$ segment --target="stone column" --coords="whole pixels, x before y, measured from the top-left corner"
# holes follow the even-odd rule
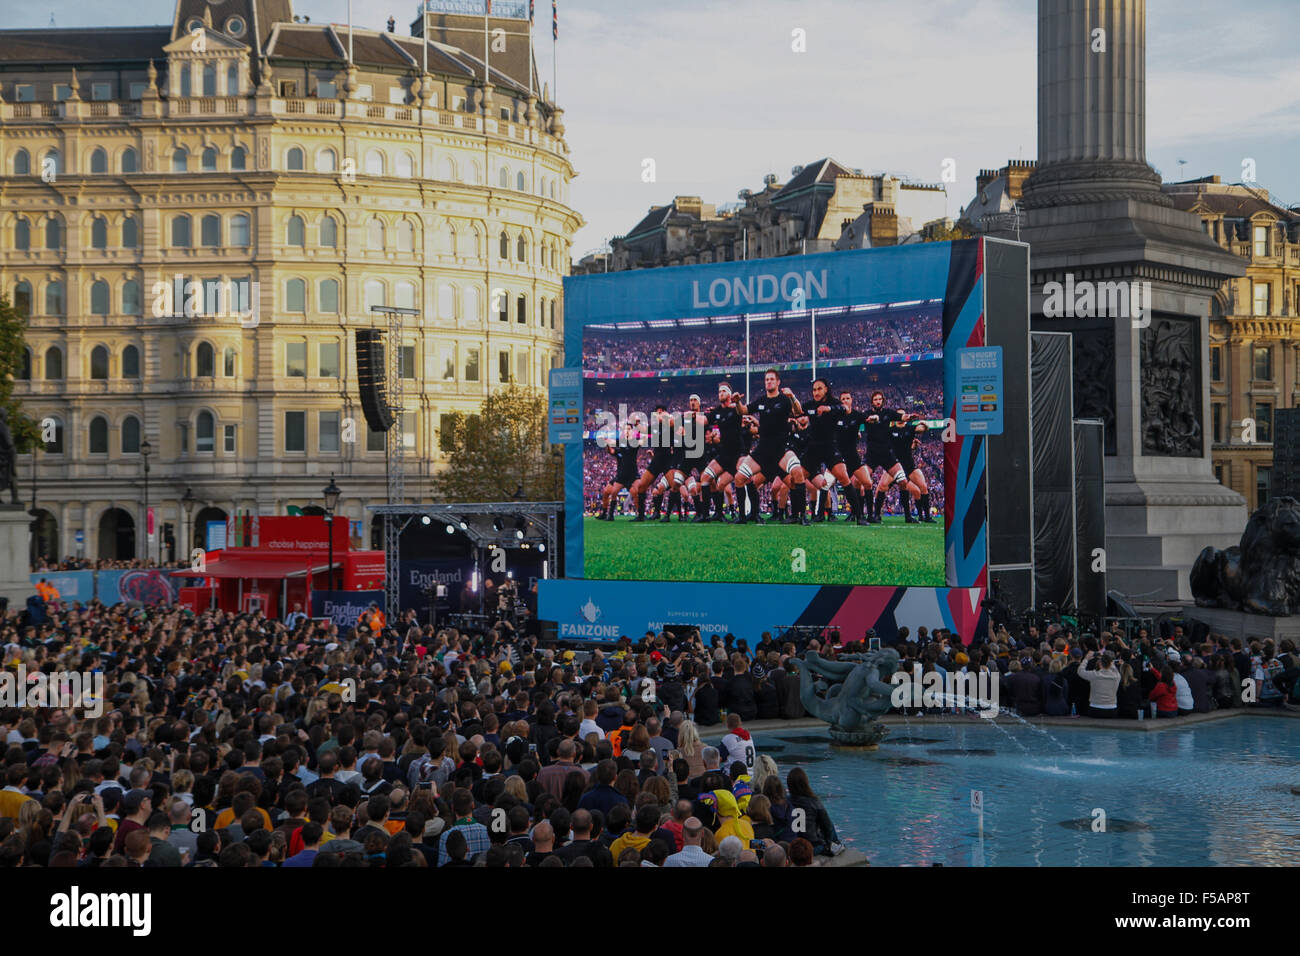
[[[1022,234],[1031,247],[1031,301],[1033,330],[1074,333],[1075,416],[1106,421],[1107,564],[1113,586],[1129,594],[1168,599],[1189,597],[1187,572],[1201,547],[1235,545],[1246,518],[1241,497],[1218,484],[1212,473],[1208,368],[1208,302],[1227,278],[1244,275],[1244,264],[1205,235],[1197,216],[1176,210],[1145,158],[1145,0],[1039,0],[1039,165],[1023,186],[1027,224]],[[1052,281],[1076,287],[1089,283],[1098,294],[1091,311],[1068,318],[1046,315],[1045,286]],[[1140,314],[1124,301],[1117,311],[1101,308],[1101,289],[1117,283],[1150,285]]]

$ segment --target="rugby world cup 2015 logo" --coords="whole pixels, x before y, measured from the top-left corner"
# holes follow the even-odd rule
[[[601,618],[602,614],[600,607],[596,605],[589,597],[587,602],[578,609],[584,620],[590,623],[595,623]]]

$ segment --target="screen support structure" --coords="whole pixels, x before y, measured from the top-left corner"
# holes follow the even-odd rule
[[[404,407],[402,385],[401,364],[405,317],[421,315],[420,310],[386,306],[371,306],[371,312],[386,316],[388,327],[388,345],[386,386],[388,406],[392,415],[392,423],[386,434],[386,463],[387,497],[389,504],[402,504],[404,497],[404,441],[402,425]],[[385,514],[384,519],[385,581],[385,615],[389,621],[395,621],[400,611],[400,580],[397,559],[399,538],[405,524],[399,521],[398,516]]]

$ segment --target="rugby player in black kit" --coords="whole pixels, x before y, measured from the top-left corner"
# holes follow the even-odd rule
[[[869,515],[864,513],[863,502],[870,508],[872,500],[872,485],[870,469],[863,463],[858,448],[858,438],[865,421],[865,412],[854,410],[852,393],[844,389],[839,395],[843,411],[835,416],[835,438],[838,452],[844,463],[845,470],[851,481],[843,483],[847,494],[851,492],[850,499],[851,503],[856,499],[857,505],[855,519],[859,525],[869,524]]]
[[[919,449],[921,437],[929,430],[920,413],[908,413],[904,410],[898,409],[891,434],[894,450],[904,473],[907,477],[905,485],[899,488],[900,501],[907,523],[913,523],[917,520],[926,523],[935,523],[930,511],[930,498],[928,486],[923,473],[915,461],[914,452]],[[917,519],[912,518],[912,502],[916,504]],[[882,489],[888,487],[887,481],[882,484]]]
[[[869,507],[871,523],[880,523],[887,489],[891,482],[900,484],[900,492],[905,493],[906,476],[895,452],[892,440],[892,427],[896,410],[885,408],[885,394],[878,390],[872,393],[870,406],[864,419],[867,442],[867,464],[872,473],[878,467],[886,473],[877,488],[874,500],[874,507]]]
[[[656,405],[650,426],[652,453],[650,459],[640,477],[631,489],[636,505],[636,515],[633,521],[645,522],[645,496],[659,478],[667,473],[672,466],[676,451],[680,449],[680,441],[675,424],[664,405]],[[662,495],[656,494],[654,519],[658,519]]]
[[[781,387],[779,373],[773,368],[764,373],[765,394],[749,404],[744,403],[744,396],[737,396],[737,406],[742,415],[757,422],[758,440],[752,451],[739,462],[736,478],[736,485],[746,489],[751,506],[749,519],[761,523],[758,513],[758,487],[766,481],[785,475],[788,481],[792,511],[791,520],[809,524],[806,512],[806,475],[797,454],[790,446],[790,419],[804,415],[803,409],[791,389]],[[748,520],[738,501],[738,524]]]
[[[597,520],[612,520],[619,493],[625,488],[631,488],[638,479],[637,456],[643,440],[634,427],[628,424],[624,430],[621,440],[611,439],[607,451],[616,458],[616,469],[614,477],[603,489],[601,512],[597,516]]]
[[[703,515],[702,520],[724,521],[725,491],[734,479],[738,462],[744,451],[742,436],[742,416],[733,404],[732,388],[724,382],[718,385],[718,404],[707,412],[707,440],[712,456],[701,475],[700,507],[696,512]],[[710,503],[714,512],[710,516]]]
[[[856,521],[861,512],[861,497],[852,483],[849,470],[841,450],[840,434],[844,429],[845,416],[849,414],[842,403],[832,398],[826,379],[818,378],[812,384],[812,399],[806,408],[808,420],[808,446],[801,459],[808,477],[809,489],[815,496],[826,495],[827,506],[816,515],[821,518],[829,509],[829,492],[826,478],[822,473],[823,467],[830,471],[836,482],[845,489],[850,502],[852,519]],[[853,432],[853,456],[856,460],[856,428]]]

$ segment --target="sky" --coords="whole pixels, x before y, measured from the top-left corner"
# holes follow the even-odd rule
[[[848,167],[939,183],[946,159],[955,161],[956,182],[948,185],[949,213],[955,217],[971,199],[978,170],[1036,156],[1036,0],[747,0],[725,4],[706,0],[560,0],[560,41],[554,75],[547,0],[537,0],[537,65],[545,81],[556,75],[576,177],[570,196],[587,223],[574,238],[575,259],[629,230],[654,205],[665,205],[677,195],[697,195],[709,203],[735,202],[740,188],[759,189],[767,172],[785,182],[792,167],[830,156]],[[1258,184],[1287,206],[1300,199],[1300,67],[1290,42],[1300,24],[1300,3],[1290,0],[1147,0],[1147,160],[1169,181],[1218,174],[1228,183],[1241,180],[1244,161],[1254,160]],[[9,28],[59,26],[171,23],[173,0],[137,0],[130,4],[92,0],[0,0],[0,23]],[[356,0],[354,24],[380,30],[391,13],[406,34],[417,4]],[[295,0],[294,10],[317,21],[348,22],[348,0]]]

